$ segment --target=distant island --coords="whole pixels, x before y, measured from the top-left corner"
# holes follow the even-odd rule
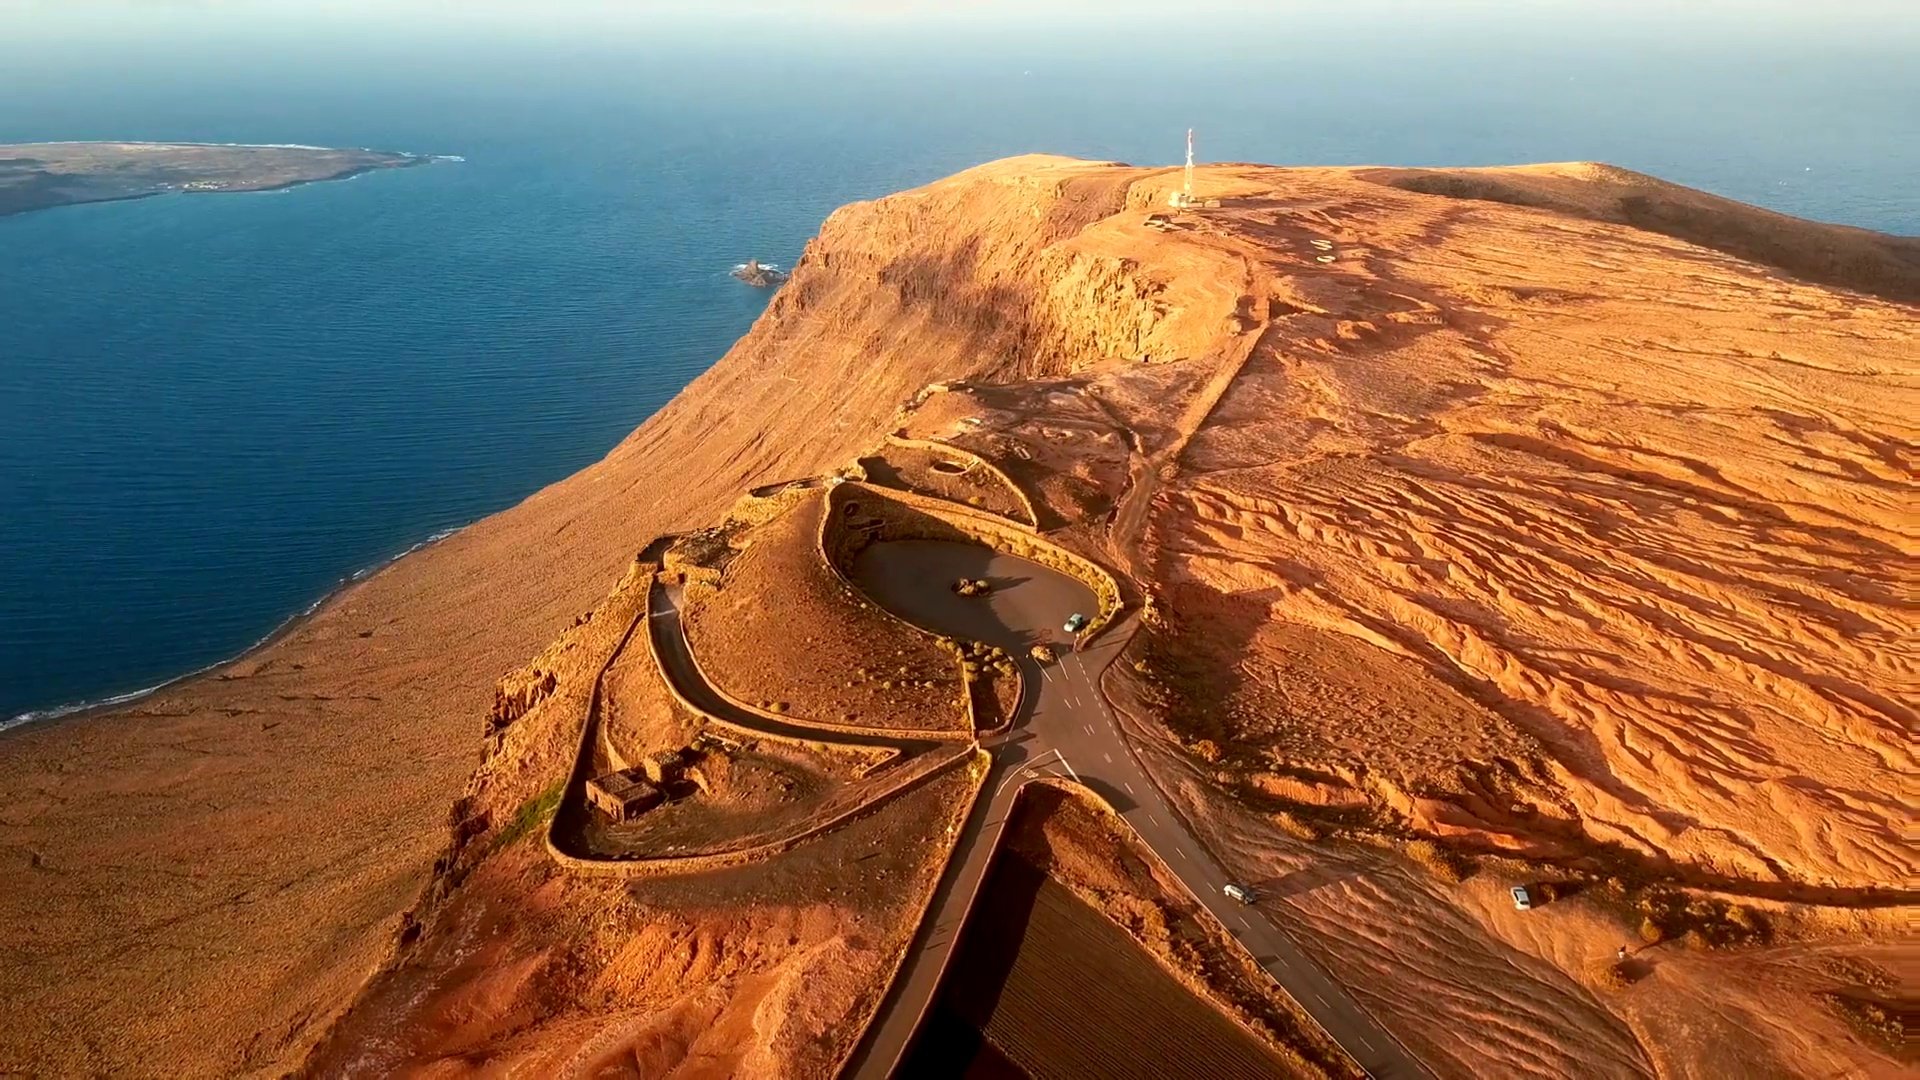
[[[133,199],[169,193],[259,192],[346,178],[379,169],[408,167],[428,163],[434,158],[394,152],[285,145],[245,145],[119,142],[74,142],[66,143],[0,144],[0,216],[72,204]]]

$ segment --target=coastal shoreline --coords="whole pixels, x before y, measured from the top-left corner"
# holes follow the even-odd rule
[[[444,161],[464,161],[464,157],[360,148],[328,148],[291,144],[241,144],[95,141],[0,144],[0,218],[63,206],[125,201],[167,194],[234,194],[282,191],[311,184],[346,181],[369,172],[417,167]]]
[[[359,165],[328,176],[298,179],[266,186],[217,191],[190,190],[175,192],[161,192],[153,194],[212,195],[235,194],[256,194],[290,190],[311,185],[346,181],[365,174],[396,169],[413,168],[431,164],[439,159],[434,156],[404,155],[404,160],[390,165]]]
[[[372,580],[409,557],[436,546],[473,524],[469,522],[458,527],[437,531],[387,559],[370,564],[341,579],[304,608],[284,617],[271,631],[239,652],[143,688],[95,699],[31,709],[0,719],[0,742],[17,731],[31,727],[43,729],[51,724],[103,715],[199,677],[217,674],[223,669],[246,660],[280,642],[318,616],[355,587]]]

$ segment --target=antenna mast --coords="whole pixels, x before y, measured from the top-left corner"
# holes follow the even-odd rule
[[[1187,132],[1186,154],[1182,189],[1168,194],[1168,204],[1173,208],[1183,210],[1199,207],[1201,203],[1195,199],[1193,192],[1194,161],[1193,140],[1193,129],[1189,128]]]
[[[1193,172],[1194,168],[1193,129],[1189,127],[1186,134],[1186,153],[1183,188],[1184,202],[1191,203],[1193,198]]]

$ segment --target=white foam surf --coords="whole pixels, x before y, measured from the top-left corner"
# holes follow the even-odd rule
[[[357,583],[406,557],[452,536],[466,526],[457,526],[437,531],[395,555],[355,572],[296,613],[282,620],[271,630],[239,653],[145,688],[100,698],[23,712],[0,721],[0,732],[32,722],[56,719],[76,713],[131,703],[168,687],[203,674],[243,658],[276,638],[291,625],[311,615],[348,585]]]

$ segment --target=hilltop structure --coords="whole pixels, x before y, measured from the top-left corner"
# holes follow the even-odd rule
[[[1168,202],[1175,209],[1188,209],[1197,205],[1193,192],[1194,158],[1194,137],[1193,128],[1188,128],[1186,134],[1186,148],[1182,190],[1170,194]]]

